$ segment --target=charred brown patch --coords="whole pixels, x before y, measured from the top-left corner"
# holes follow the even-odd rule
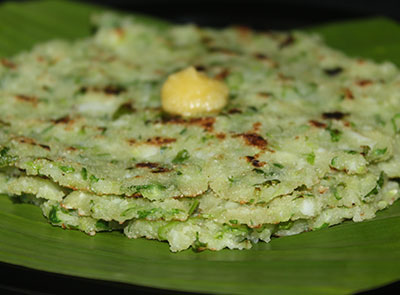
[[[125,195],[126,198],[143,198],[143,195],[140,193],[135,193],[131,195]]]
[[[204,71],[202,72],[206,71],[206,67],[202,65],[196,65],[194,66],[197,71]]]
[[[73,120],[68,116],[70,115],[67,115],[57,119],[51,120],[54,124],[68,124],[73,122]]]
[[[167,124],[191,125],[196,125],[201,127],[205,130],[208,131],[212,131],[216,119],[213,117],[205,117],[186,119],[181,118],[183,117],[173,116],[164,116],[161,122]]]
[[[257,147],[261,149],[265,149],[268,143],[263,137],[256,133],[244,133],[240,134],[237,134],[232,137],[242,137],[246,144],[249,145]]]
[[[226,138],[226,134],[224,133],[218,133],[216,134],[216,138],[217,138],[221,140],[225,139]]]
[[[126,140],[129,145],[133,145],[137,142],[136,139],[135,139],[131,138],[133,139],[128,139]]]
[[[71,146],[65,149],[68,151],[72,151],[73,152],[79,150],[75,147]]]
[[[340,120],[344,118],[344,117],[348,115],[348,114],[337,111],[333,111],[335,112],[326,112],[322,114],[322,117],[325,119],[331,119]]]
[[[1,64],[6,67],[10,69],[16,69],[16,67],[17,67],[15,63],[12,62],[7,59],[1,59]]]
[[[216,78],[214,79],[223,80],[230,74],[230,73],[229,69],[224,69],[214,77]]]
[[[32,145],[37,146],[38,146],[49,151],[50,151],[50,147],[47,145],[41,144],[36,142],[33,138],[23,137],[18,137],[14,139],[18,141],[18,142]]]
[[[354,98],[354,96],[352,92],[349,88],[346,88],[342,91],[344,91],[344,95],[345,99],[353,100]]]
[[[314,120],[309,120],[309,124],[312,126],[319,128],[326,128],[327,126],[327,124],[325,123]]]
[[[208,45],[214,42],[214,40],[210,37],[205,36],[201,38],[201,42],[206,45]]]
[[[239,53],[227,48],[217,47],[211,47],[207,50],[209,50],[209,52],[214,53],[221,53],[227,55],[235,56]]]
[[[228,114],[240,114],[243,112],[241,110],[237,108],[233,108],[233,109],[228,110]]]
[[[261,122],[255,122],[253,125],[253,131],[256,133],[259,131],[262,125]]]
[[[267,55],[260,53],[254,53],[254,54],[253,56],[257,59],[262,61],[267,60],[269,60],[269,57]]]
[[[103,92],[109,95],[118,95],[126,91],[126,88],[120,85],[109,85],[103,88]]]
[[[158,146],[168,144],[175,142],[176,142],[176,140],[175,138],[171,138],[163,137],[155,136],[157,137],[150,138],[146,140],[147,145],[148,144],[157,145],[160,145]]]
[[[291,45],[295,42],[295,39],[293,35],[291,34],[290,34],[279,44],[279,48],[282,49]]]
[[[255,158],[256,157],[250,156],[246,156],[245,159],[255,167],[263,167],[266,163],[267,162],[260,161]]]
[[[140,162],[142,163],[137,163],[135,166],[138,168],[147,168],[152,169],[160,167],[158,163],[148,162]]]
[[[163,167],[159,167],[151,171],[151,173],[163,173],[170,172],[171,170],[167,168]]]
[[[373,81],[372,80],[364,79],[362,80],[360,80],[356,82],[357,85],[361,87],[368,86],[373,84]]]
[[[264,98],[268,98],[272,96],[272,94],[268,92],[261,92],[257,93],[257,95]]]
[[[341,67],[333,67],[335,68],[330,68],[324,69],[325,74],[327,74],[329,76],[336,76],[343,72],[343,68]]]
[[[20,101],[31,103],[35,105],[38,103],[38,99],[37,98],[33,96],[21,95],[16,95],[15,98]]]

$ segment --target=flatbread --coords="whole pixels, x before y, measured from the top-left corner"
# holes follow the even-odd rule
[[[145,237],[169,241],[172,251],[184,250],[191,245],[201,249],[248,248],[260,239],[268,242],[271,235],[293,234],[339,223],[347,218],[359,221],[374,217],[375,212],[392,204],[399,196],[396,178],[400,177],[399,152],[400,112],[400,72],[392,63],[377,64],[371,61],[352,58],[326,46],[318,35],[299,32],[254,32],[247,28],[237,27],[220,30],[184,25],[161,28],[137,23],[134,17],[124,17],[110,12],[93,17],[98,29],[92,37],[74,42],[50,41],[9,59],[0,65],[0,158],[2,191],[42,207],[45,216],[55,225],[79,229],[91,234],[106,230],[124,230],[128,237]],[[167,114],[161,109],[160,88],[169,75],[192,65],[210,77],[226,83],[230,92],[229,103],[220,113],[199,117],[184,118]],[[215,235],[228,227],[236,229],[239,234]],[[166,226],[175,234],[159,234],[159,228]],[[260,236],[256,229],[268,229]]]

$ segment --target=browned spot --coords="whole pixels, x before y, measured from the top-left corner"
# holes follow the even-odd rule
[[[159,164],[158,163],[146,162],[140,162],[142,163],[137,163],[135,166],[138,168],[147,168],[151,169],[159,167]]]
[[[238,53],[232,50],[227,48],[215,47],[210,47],[209,50],[210,52],[215,53],[221,53],[226,55],[230,55],[235,56],[233,55],[238,55]]]
[[[354,99],[354,96],[352,92],[349,88],[345,88],[344,90],[344,94],[345,98],[350,100]]]
[[[320,194],[324,194],[328,189],[327,187],[320,186],[318,189],[318,190]]]
[[[264,225],[260,224],[256,224],[258,225],[248,225],[248,227],[254,229],[260,228]]]
[[[171,170],[167,168],[163,167],[159,167],[151,171],[151,173],[161,173],[170,172]]]
[[[214,79],[223,80],[230,74],[230,73],[229,69],[224,69],[214,77],[216,78]]]
[[[245,159],[255,167],[263,167],[266,163],[267,162],[263,162],[258,160],[254,157],[252,156],[246,156]]]
[[[253,125],[253,130],[255,133],[259,132],[260,129],[262,125],[261,122],[255,122]]]
[[[121,93],[126,91],[127,90],[123,87],[119,85],[109,85],[103,88],[103,92],[109,95],[117,95]]]
[[[73,122],[73,120],[67,115],[58,119],[52,120],[51,121],[55,124],[68,124]]]
[[[235,29],[236,30],[240,37],[241,38],[245,39],[249,37],[252,31],[249,27],[245,26],[236,26]]]
[[[125,195],[126,198],[143,198],[143,195],[140,193],[135,193],[131,195]]]
[[[349,127],[351,126],[351,123],[349,121],[345,121],[343,122],[344,126]]]
[[[357,85],[362,87],[371,85],[372,83],[373,85],[373,81],[372,80],[364,79],[365,80],[360,80],[356,82]]]
[[[1,64],[6,67],[11,69],[15,69],[16,68],[16,64],[6,59],[1,59]]]
[[[284,73],[279,73],[278,75],[279,79],[280,79],[285,82],[292,81],[293,79],[293,77],[282,74]]]
[[[348,115],[348,114],[337,111],[333,111],[335,112],[326,112],[322,114],[322,117],[325,119],[331,119],[340,120],[344,118],[344,117]]]
[[[232,137],[242,137],[247,145],[250,145],[255,146],[261,149],[265,149],[268,143],[265,139],[258,134],[254,133],[244,133],[240,134],[237,134]]]
[[[136,142],[136,140],[132,138],[133,139],[129,139],[125,140],[127,141],[129,145],[134,145]]]
[[[194,66],[197,71],[205,71],[206,69],[206,67],[202,65],[196,65]]]
[[[359,59],[357,60],[358,64],[363,65],[365,62],[365,60],[363,59]]]
[[[77,151],[77,148],[75,147],[71,146],[65,149],[68,151]]]
[[[257,93],[258,95],[259,96],[265,98],[269,98],[272,94],[268,92],[261,92]]]
[[[23,137],[18,137],[14,139],[20,142],[20,143],[24,143],[36,146],[38,146],[49,151],[50,151],[50,147],[47,145],[37,143],[33,138]]]
[[[295,39],[293,35],[289,34],[279,45],[279,48],[282,49],[293,44],[295,40]]]
[[[163,137],[155,136],[157,137],[150,138],[146,140],[147,145],[148,144],[157,145],[163,145],[171,143],[176,142],[176,140],[175,138],[171,138]]]
[[[260,53],[255,53],[254,56],[256,59],[261,60],[269,60],[269,57],[267,55]]]
[[[298,134],[296,137],[295,135],[295,140],[298,140],[299,138]]]
[[[222,133],[217,133],[216,136],[217,138],[222,140],[226,138],[226,134]]]
[[[319,128],[325,128],[327,127],[327,123],[326,125],[325,123],[314,120],[310,120],[309,123],[312,126]]]
[[[249,202],[246,202],[248,201],[242,200],[238,202],[242,205],[243,205]]]
[[[203,128],[207,131],[212,131],[216,119],[213,117],[202,117],[198,118],[184,119],[181,117],[174,116],[172,117],[166,117],[162,119],[162,123],[171,124],[191,125],[195,125],[199,126]]]
[[[214,40],[210,37],[205,37],[207,36],[203,37],[202,36],[201,41],[202,43],[208,45],[214,42]]]
[[[25,102],[31,103],[35,105],[38,103],[38,99],[37,98],[33,96],[21,95],[17,95],[14,97],[18,100]]]
[[[233,108],[233,109],[228,110],[228,114],[239,114],[243,112],[241,110],[237,108]]]

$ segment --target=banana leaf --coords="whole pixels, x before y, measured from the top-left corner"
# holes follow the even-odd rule
[[[178,253],[170,253],[167,244],[143,239],[130,240],[118,232],[97,234],[94,238],[77,231],[68,231],[49,225],[43,217],[39,208],[25,204],[14,204],[6,195],[0,195],[0,261],[41,270],[82,277],[114,281],[157,288],[206,293],[255,294],[346,294],[377,287],[400,279],[400,202],[377,214],[375,219],[360,223],[346,222],[340,225],[294,236],[274,239],[269,244],[259,243],[250,250],[224,250],[219,252],[205,251],[197,254],[189,250]],[[37,1],[39,2],[7,3],[0,5],[0,57],[8,56],[31,48],[35,43],[55,38],[74,39],[90,35],[89,15],[101,7],[69,1]],[[350,55],[382,61],[389,60],[400,66],[400,25],[383,17],[330,24],[306,29],[321,34],[329,45],[340,49]],[[142,16],[137,17],[150,25],[164,26],[168,23]]]

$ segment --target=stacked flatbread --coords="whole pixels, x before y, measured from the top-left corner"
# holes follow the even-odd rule
[[[0,191],[17,200],[40,206],[51,224],[92,234],[101,231],[121,230],[130,238],[144,237],[169,242],[172,252],[191,247],[195,249],[249,248],[260,239],[268,243],[271,236],[285,236],[336,224],[348,219],[358,221],[373,218],[376,212],[392,204],[400,195],[397,180],[400,175],[400,71],[391,63],[379,64],[349,57],[324,45],[318,36],[299,32],[283,33],[259,33],[240,27],[217,30],[191,26],[157,26],[141,24],[133,18],[106,13],[93,18],[98,30],[92,37],[75,42],[53,41],[37,46],[30,51],[2,60],[0,66]],[[225,83],[230,89],[229,103],[219,114],[187,118],[168,115],[160,107],[160,88],[169,75],[190,66]]]

